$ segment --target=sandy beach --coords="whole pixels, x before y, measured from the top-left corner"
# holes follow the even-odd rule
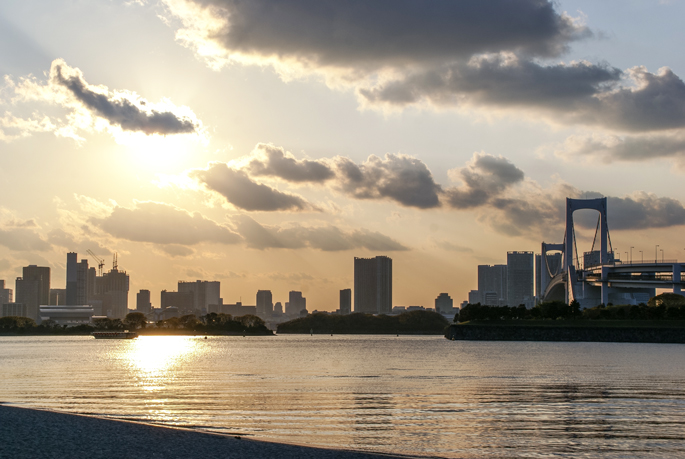
[[[242,437],[221,435],[153,425],[48,411],[0,405],[0,458],[15,459],[25,458],[86,459],[161,458],[165,459],[178,458],[219,458],[242,459],[271,458],[376,459],[394,457],[416,457],[373,454],[351,451],[325,449],[252,440]]]

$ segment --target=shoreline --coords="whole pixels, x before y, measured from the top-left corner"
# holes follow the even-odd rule
[[[370,459],[397,458],[426,458],[432,456],[413,456],[339,449],[331,449],[253,439],[236,434],[227,435],[216,433],[199,431],[187,428],[145,423],[137,421],[115,419],[4,404],[0,401],[0,423],[3,427],[0,445],[0,457],[23,458],[72,458],[76,459],[143,458],[188,458],[233,458],[238,459],[273,458]]]

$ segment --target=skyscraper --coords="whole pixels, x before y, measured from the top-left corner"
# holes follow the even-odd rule
[[[532,307],[534,302],[534,256],[533,252],[507,252],[507,301],[509,306],[516,306],[523,304],[528,308]]]
[[[501,306],[507,304],[507,289],[508,281],[506,265],[478,265],[478,290],[480,297],[479,302],[484,305]]]
[[[386,256],[379,256],[367,259],[354,257],[354,311],[359,312],[375,314],[389,314],[392,309],[392,259]]]
[[[13,290],[8,288],[5,288],[5,280],[0,280],[0,304],[11,303],[13,302]]]
[[[34,265],[23,267],[23,280],[34,280],[39,283],[38,292],[38,305],[46,305],[49,303],[50,291],[50,267],[42,267]]]
[[[269,290],[258,290],[256,297],[256,312],[258,317],[265,318],[270,317],[273,313],[273,309],[272,292]]]
[[[77,279],[78,275],[77,271],[78,257],[77,253],[73,252],[69,252],[67,255],[66,280],[66,290],[67,294],[66,301],[66,305],[77,305]]]
[[[344,289],[340,291],[340,298],[339,311],[341,315],[346,315],[351,313],[351,289]]]
[[[306,298],[303,297],[301,292],[297,291],[289,291],[289,302],[286,303],[286,309],[285,313],[289,316],[299,316],[302,310],[306,308]]]
[[[136,311],[146,314],[151,312],[151,300],[150,291],[142,289],[136,294]]]
[[[194,281],[178,281],[178,292],[192,292],[194,296],[193,309],[197,311],[206,313],[207,309],[209,305],[218,305],[221,303],[220,298],[220,282],[216,281],[205,281],[198,280]]]

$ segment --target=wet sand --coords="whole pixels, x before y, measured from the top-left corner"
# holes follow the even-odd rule
[[[250,459],[273,458],[372,459],[417,457],[376,454],[342,450],[335,450],[267,442],[238,437],[199,432],[188,429],[178,429],[147,424],[56,412],[0,405],[0,458],[16,459],[33,458],[116,459],[149,458],[172,459],[213,458]]]

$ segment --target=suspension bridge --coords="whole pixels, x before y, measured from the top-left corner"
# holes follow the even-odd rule
[[[578,301],[582,308],[593,307],[602,304],[634,304],[645,303],[656,294],[656,289],[670,290],[680,295],[685,284],[681,277],[685,263],[668,260],[657,260],[637,263],[621,261],[615,254],[611,242],[607,221],[607,197],[592,199],[566,199],[566,225],[563,243],[542,243],[540,262],[541,268],[547,275],[548,282],[541,286],[540,301]],[[584,253],[582,261],[578,256],[573,215],[577,210],[596,210],[599,214],[597,226],[591,250]]]

